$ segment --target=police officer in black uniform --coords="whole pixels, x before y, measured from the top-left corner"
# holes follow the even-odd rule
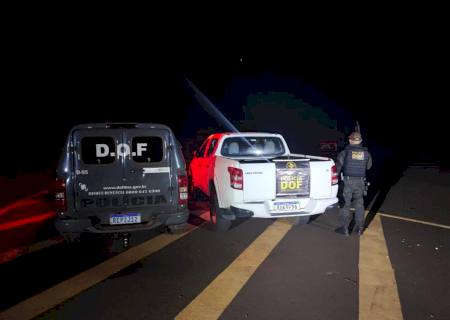
[[[366,170],[370,169],[372,165],[372,159],[370,154],[366,148],[362,147],[362,138],[360,132],[353,132],[349,137],[350,144],[346,146],[344,150],[340,152],[337,158],[337,170],[343,180],[344,184],[343,197],[345,202],[343,206],[340,210],[341,227],[335,231],[345,235],[349,235],[349,226],[351,219],[350,210],[352,199],[355,210],[355,230],[358,235],[362,235],[364,230],[364,202],[363,198],[365,186],[365,182]]]

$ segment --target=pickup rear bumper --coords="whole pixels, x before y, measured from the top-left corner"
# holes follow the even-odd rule
[[[243,203],[235,204],[228,210],[224,209],[222,215],[224,219],[231,220],[238,218],[250,217],[265,218],[283,217],[302,216],[306,216],[320,214],[324,213],[329,208],[334,206],[338,202],[338,198],[327,198],[325,199],[310,199],[304,207],[300,211],[292,212],[276,212],[271,210],[274,201]],[[289,200],[288,198],[283,200]]]

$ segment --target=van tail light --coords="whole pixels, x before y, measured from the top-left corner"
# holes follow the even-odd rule
[[[66,184],[65,179],[56,179],[54,185],[54,200],[55,210],[58,212],[66,212],[67,210],[66,188]]]
[[[232,167],[228,167],[228,171],[230,175],[230,184],[231,188],[239,190],[243,190],[243,173],[242,169]]]
[[[338,184],[338,177],[336,165],[333,165],[331,169],[331,174],[332,172],[331,179],[331,185],[335,185]]]
[[[188,179],[187,175],[178,175],[178,192],[179,190],[178,204],[181,206],[187,205],[188,201]]]

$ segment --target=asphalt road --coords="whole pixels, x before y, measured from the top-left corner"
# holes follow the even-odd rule
[[[362,265],[380,265],[378,269],[373,268],[373,279],[382,278],[378,272],[392,272],[395,286],[391,288],[380,286],[376,293],[380,298],[393,292],[397,299],[404,319],[450,319],[448,299],[450,295],[450,234],[449,224],[450,207],[450,175],[433,169],[410,168],[389,189],[377,211],[402,218],[415,219],[408,221],[377,214],[363,237],[382,243],[387,251],[385,260],[361,253],[361,239],[355,235],[345,237],[333,232],[338,225],[338,213],[336,209],[328,211],[306,226],[291,226],[288,221],[249,219],[225,233],[212,232],[204,206],[193,212],[191,222],[194,227],[183,237],[168,240],[167,244],[118,271],[114,268],[115,260],[124,254],[109,254],[100,250],[101,242],[97,239],[94,245],[73,247],[63,243],[23,256],[0,266],[1,299],[0,310],[10,309],[0,315],[1,320],[32,306],[43,306],[42,292],[64,282],[68,290],[77,287],[80,281],[73,278],[83,273],[87,279],[91,273],[98,273],[98,267],[112,261],[111,274],[85,289],[35,315],[42,319],[158,319],[190,318],[184,315],[198,314],[206,318],[213,314],[226,319],[371,319],[370,312],[363,317],[362,303],[374,306],[372,319],[393,319],[390,306],[386,306],[381,316],[376,313],[376,301],[363,292],[372,285],[364,280],[372,269],[361,268]],[[160,241],[161,233],[155,230],[133,236],[130,252],[143,244]],[[376,234],[376,222],[381,220],[382,231]],[[436,225],[428,225],[421,222],[430,222]],[[217,310],[207,309],[215,305]],[[366,262],[360,259],[375,259]],[[28,299],[27,304],[18,304]]]

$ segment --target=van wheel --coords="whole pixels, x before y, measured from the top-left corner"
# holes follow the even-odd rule
[[[170,225],[167,227],[170,234],[180,234],[184,233],[187,227],[187,223],[182,223],[184,224]]]
[[[298,216],[294,217],[288,218],[292,225],[297,225],[299,226],[308,224],[310,221],[310,216]]]
[[[212,227],[213,230],[216,231],[223,232],[228,230],[231,226],[232,221],[228,220],[222,218],[219,212],[219,207],[217,195],[214,189],[211,190],[210,199],[210,223]]]

